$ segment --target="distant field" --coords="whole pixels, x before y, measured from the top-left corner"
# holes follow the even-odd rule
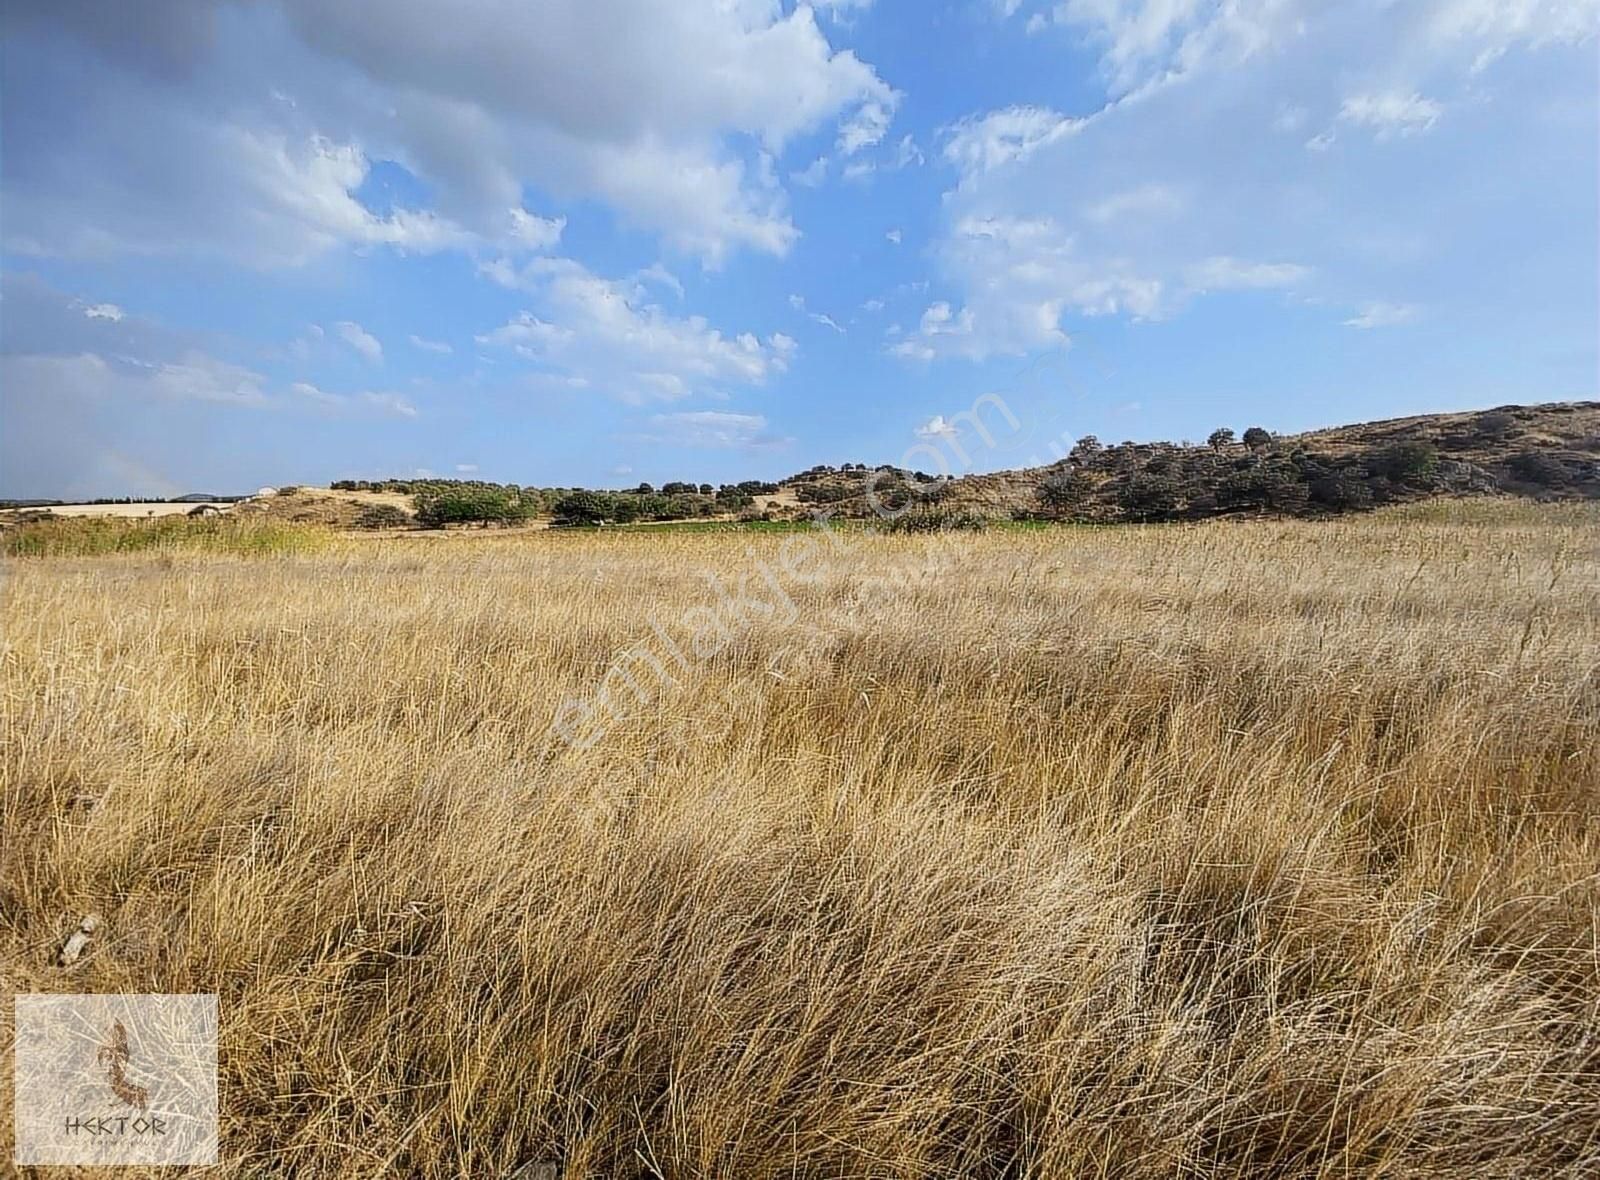
[[[58,516],[83,517],[143,517],[187,514],[199,506],[197,502],[176,503],[162,502],[132,502],[134,503],[53,505],[43,510]],[[215,502],[212,506],[222,509],[232,509],[234,504],[226,502]]]
[[[918,537],[612,530],[373,542],[294,525],[209,525],[202,548],[9,561],[0,686],[0,972],[15,991],[218,992],[222,1031],[223,1176],[806,1177],[1581,1177],[1600,1172],[1600,510],[1487,501],[1428,505],[1336,520],[1013,530]],[[78,967],[51,965],[63,936],[90,911],[106,920]]]

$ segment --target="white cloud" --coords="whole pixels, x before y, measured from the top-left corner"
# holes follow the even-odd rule
[[[1187,269],[1186,275],[1190,288],[1198,292],[1280,288],[1293,286],[1308,279],[1312,273],[1311,268],[1293,263],[1270,263],[1248,262],[1225,256],[1214,256]]]
[[[333,326],[341,338],[348,346],[370,362],[381,363],[383,356],[382,344],[373,336],[364,330],[360,324],[352,321],[340,321]]]
[[[326,391],[311,383],[302,381],[291,384],[288,391],[296,397],[316,404],[330,410],[346,411],[368,409],[385,416],[405,418],[416,418],[419,414],[417,408],[405,398],[397,393],[376,391],[364,391],[353,394],[342,394]]]
[[[901,245],[903,238],[902,231],[898,228],[893,228],[885,233],[886,240],[895,245]]]
[[[108,320],[112,322],[119,322],[123,317],[123,313],[121,308],[115,304],[109,303],[100,303],[84,307],[84,314],[87,318]]]
[[[928,439],[950,439],[956,437],[959,432],[955,425],[943,416],[936,414],[925,423],[915,429],[915,433],[919,438]]]
[[[898,169],[910,166],[921,166],[925,161],[925,156],[916,143],[912,135],[906,134],[899,142],[896,147],[894,156],[891,162],[891,167]]]
[[[864,301],[861,305],[862,310],[872,313],[878,312],[884,309],[886,303],[881,299],[874,298]]]
[[[1391,92],[1352,95],[1344,100],[1340,113],[1340,119],[1372,128],[1380,139],[1417,134],[1431,129],[1443,113],[1443,107],[1435,101],[1415,93]]]
[[[217,21],[210,5],[164,5],[141,37],[112,38],[86,8],[45,7],[16,35],[30,66],[28,104],[8,103],[7,245],[46,254],[204,250],[259,264],[300,263],[337,246],[386,244],[401,249],[550,249],[562,224],[521,208],[521,192],[530,185],[562,199],[598,199],[631,224],[715,265],[737,248],[782,255],[797,236],[770,170],[751,156],[779,152],[795,137],[835,125],[842,150],[858,152],[882,139],[899,98],[855,52],[834,50],[808,4],[787,8],[764,0],[686,4],[615,0],[600,10],[578,0],[509,6],[498,0],[465,0],[451,7],[444,37],[438,7],[427,0],[394,0],[376,20],[364,0],[280,0],[281,17]],[[399,162],[436,195],[436,208],[373,213],[356,195],[373,159]],[[92,87],[81,85],[82,62],[60,48],[65,39],[89,41],[103,58]],[[149,47],[160,39],[179,47],[149,85]]]
[[[826,178],[829,162],[828,157],[822,156],[817,158],[804,169],[791,172],[790,179],[795,183],[804,187],[814,188],[820,186]]]
[[[941,356],[962,356],[976,360],[1066,346],[1069,338],[1060,321],[1068,311],[1090,316],[1122,313],[1145,319],[1163,313],[1165,288],[1162,280],[1138,273],[1125,263],[1100,262],[1082,255],[1073,235],[1052,218],[969,217],[955,225],[938,247],[941,267],[958,287],[967,292],[967,302],[958,309],[946,301],[935,301],[924,312],[916,330],[890,347],[892,354],[917,361]]]
[[[668,445],[712,449],[756,450],[781,448],[792,440],[771,435],[765,416],[718,411],[689,411],[652,415],[644,432],[637,436],[642,440]]]
[[[892,91],[885,91],[881,97],[875,97],[863,103],[852,117],[845,121],[840,130],[838,140],[838,150],[845,155],[851,155],[880,142],[890,126],[900,96]]]
[[[714,394],[724,385],[758,385],[786,370],[795,351],[794,340],[778,332],[763,341],[749,331],[728,337],[699,316],[674,316],[650,300],[646,289],[637,282],[601,278],[570,259],[537,259],[519,276],[518,287],[533,295],[537,310],[525,310],[503,325],[476,337],[480,344],[503,347],[536,366],[543,376],[581,380],[615,396],[634,401],[676,399],[695,394]]]
[[[657,262],[635,273],[635,279],[642,283],[653,283],[672,291],[681,300],[685,295],[685,290],[680,280],[662,264]]]
[[[479,472],[479,465],[475,463],[457,463],[454,468],[458,473],[465,474],[473,474]]]
[[[808,314],[810,319],[841,334],[845,333],[846,329],[830,316],[824,313],[810,312]]]
[[[368,406],[390,415],[406,418],[414,418],[418,416],[418,409],[401,395],[391,392],[366,391],[359,395],[359,400]]]
[[[1101,108],[1078,118],[1040,107],[1011,107],[967,117],[946,130],[942,155],[960,174],[944,197],[931,249],[942,294],[919,325],[889,341],[890,350],[908,359],[1019,354],[1062,346],[1076,317],[1113,314],[1146,319],[1169,317],[1211,292],[1295,290],[1309,300],[1396,283],[1398,266],[1446,272],[1463,241],[1523,242],[1550,269],[1549,235],[1519,215],[1513,157],[1527,173],[1559,178],[1561,217],[1576,217],[1576,193],[1592,192],[1592,175],[1560,145],[1592,111],[1592,69],[1592,59],[1556,46],[1591,39],[1600,23],[1600,2],[1452,0],[1336,5],[1297,0],[1069,0],[1025,7],[1099,51],[1108,94]],[[1371,149],[1370,139],[1432,131],[1427,164]],[[1540,63],[1486,71],[1484,55],[1542,46]],[[1485,151],[1499,155],[1494,185],[1480,183]]]
[[[1415,305],[1375,302],[1366,305],[1357,315],[1342,322],[1345,326],[1365,330],[1400,325],[1411,322],[1417,318],[1419,310]]]
[[[1026,158],[1035,152],[1072,134],[1079,127],[1079,122],[1049,109],[1031,106],[1013,106],[984,114],[966,117],[945,129],[944,158],[967,176],[978,175]]]
[[[1104,223],[1126,217],[1165,217],[1174,215],[1184,210],[1184,200],[1170,187],[1152,183],[1111,195],[1096,202],[1087,209],[1085,215],[1091,222]]]
[[[453,352],[452,346],[446,342],[432,340],[413,334],[408,337],[411,344],[418,349],[439,354],[449,354]]]

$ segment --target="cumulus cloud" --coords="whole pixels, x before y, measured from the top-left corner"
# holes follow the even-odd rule
[[[942,157],[958,171],[931,248],[939,291],[917,326],[892,338],[889,350],[909,359],[1014,354],[1060,346],[1074,317],[1115,314],[1143,320],[1173,316],[1194,300],[1227,291],[1258,300],[1303,296],[1305,307],[1343,303],[1350,291],[1396,282],[1396,268],[1435,265],[1452,241],[1517,239],[1528,252],[1549,251],[1549,231],[1533,228],[1512,188],[1477,183],[1485,143],[1497,144],[1499,175],[1521,168],[1554,180],[1561,216],[1579,217],[1575,194],[1592,190],[1592,152],[1575,157],[1559,145],[1572,134],[1572,87],[1592,88],[1592,60],[1562,48],[1593,39],[1600,18],[1597,0],[1424,0],[1414,5],[1267,0],[1214,4],[1190,0],[1069,0],[1014,6],[1018,19],[1041,17],[1050,29],[1099,53],[1105,85],[1103,105],[1081,116],[1017,105],[971,115],[945,130]],[[1379,142],[1427,132],[1426,154],[1389,151]],[[1535,69],[1499,59],[1518,52],[1543,54]],[[1384,323],[1383,311],[1350,326]]]
[[[736,248],[783,255],[797,235],[761,155],[835,122],[841,151],[857,152],[883,139],[899,96],[855,53],[831,47],[810,6],[616,0],[603,6],[572,0],[508,7],[497,0],[466,0],[450,7],[448,36],[441,36],[438,6],[421,0],[397,0],[375,20],[366,0],[281,0],[256,8],[161,2],[142,34],[114,37],[78,6],[29,3],[4,80],[9,143],[7,246],[41,253],[156,252],[207,239],[216,251],[261,262],[299,262],[340,243],[424,250],[490,245],[550,250],[562,224],[522,208],[521,193],[529,183],[562,197],[600,199],[631,223],[715,265]],[[358,196],[364,176],[375,159],[398,162],[435,193],[436,208],[374,213]],[[90,44],[105,60],[88,82],[72,42]],[[297,79],[292,95],[263,79]],[[148,40],[182,49],[152,51]]]
[[[383,349],[381,343],[358,323],[351,321],[340,321],[334,325],[336,331],[345,344],[368,361],[374,363],[381,363],[383,356]]]
[[[514,277],[517,287],[531,295],[535,304],[502,325],[478,335],[479,344],[508,349],[544,377],[579,378],[609,394],[630,401],[677,399],[694,394],[715,394],[728,385],[757,385],[786,370],[797,346],[791,338],[777,332],[762,340],[749,331],[727,336],[701,316],[676,316],[651,300],[647,289],[638,282],[602,278],[571,259],[540,259]]]
[[[943,416],[936,414],[922,425],[916,428],[915,433],[918,437],[926,440],[955,438],[959,433],[957,427]]]

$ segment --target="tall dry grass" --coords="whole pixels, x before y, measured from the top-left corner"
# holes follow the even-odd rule
[[[851,539],[784,584],[796,614],[750,606],[717,652],[619,686],[631,710],[582,749],[550,733],[564,700],[590,702],[621,652],[688,634],[688,618],[759,564],[776,562],[784,537],[560,536],[339,543],[317,554],[255,559],[198,554],[12,561],[5,598],[0,967],[14,990],[213,991],[220,995],[224,1176],[502,1176],[550,1162],[575,1177],[1581,1177],[1600,1169],[1600,559],[1594,510],[1476,508],[1336,522]],[[50,966],[60,939],[91,909],[107,922],[77,968]]]

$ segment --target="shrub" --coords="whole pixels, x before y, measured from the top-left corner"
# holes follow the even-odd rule
[[[1265,449],[1271,445],[1272,437],[1270,433],[1261,427],[1254,426],[1245,430],[1242,439],[1243,443],[1254,452]]]
[[[1513,456],[1509,463],[1510,470],[1519,480],[1546,487],[1561,487],[1570,481],[1570,473],[1565,465],[1556,457],[1544,452],[1528,450]]]
[[[1229,428],[1223,427],[1215,430],[1208,436],[1207,443],[1213,449],[1219,451],[1235,442],[1235,432]]]
[[[1224,509],[1267,509],[1290,512],[1304,507],[1309,497],[1308,488],[1298,478],[1298,473],[1292,468],[1262,466],[1227,474],[1216,487],[1217,504]]]
[[[364,507],[353,522],[355,528],[376,530],[402,528],[408,527],[411,522],[411,516],[398,506],[386,504],[377,504]]]
[[[495,487],[462,485],[435,492],[426,492],[416,496],[418,522],[428,527],[442,527],[448,524],[467,523],[509,523],[531,516],[531,508],[509,492]]]
[[[1181,498],[1178,483],[1165,475],[1140,473],[1130,477],[1119,492],[1119,503],[1130,516],[1139,520],[1156,520],[1170,518],[1180,506]]]
[[[1381,453],[1374,464],[1375,470],[1389,480],[1400,483],[1411,483],[1424,480],[1434,472],[1437,466],[1437,453],[1434,447],[1425,442],[1411,441],[1396,444]]]
[[[884,531],[895,534],[906,534],[951,531],[981,531],[987,528],[989,519],[978,513],[968,510],[919,507],[906,512],[888,521]]]
[[[1317,476],[1308,484],[1311,501],[1339,511],[1356,510],[1368,507],[1373,503],[1373,493],[1365,482],[1347,472],[1337,471]]]
[[[1502,410],[1491,410],[1478,414],[1474,420],[1474,428],[1480,437],[1492,440],[1501,440],[1511,436],[1517,430],[1516,421],[1512,414]]]
[[[1094,480],[1084,472],[1077,470],[1066,470],[1050,474],[1041,481],[1036,493],[1040,501],[1049,507],[1058,511],[1078,507],[1089,499],[1096,485]]]

